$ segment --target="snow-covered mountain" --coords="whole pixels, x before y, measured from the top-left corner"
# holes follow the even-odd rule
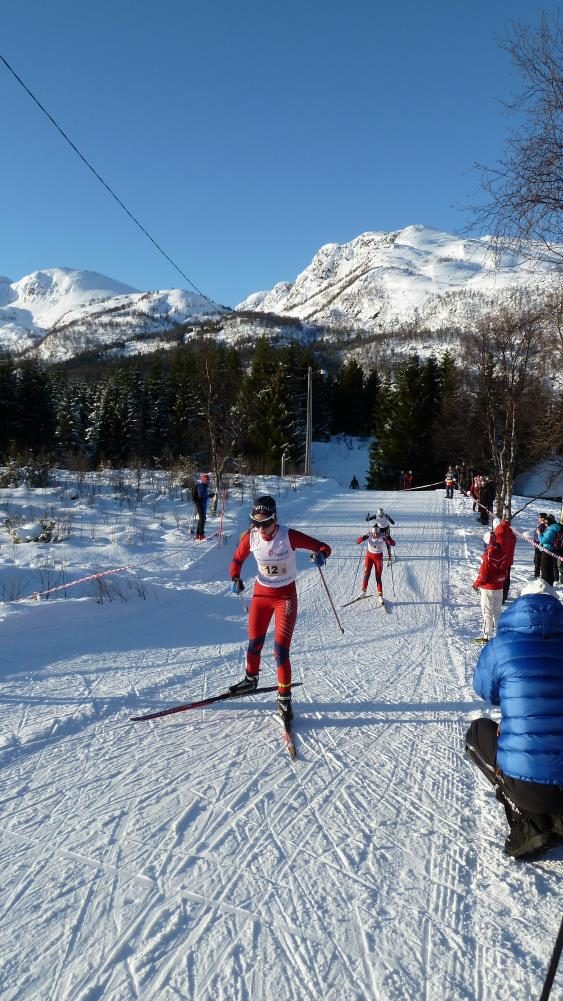
[[[92,348],[138,338],[144,341],[151,335],[157,336],[179,324],[199,320],[215,313],[203,297],[178,289],[141,292],[125,284],[95,272],[61,268],[53,268],[34,272],[15,282],[0,276],[0,350],[8,350],[17,354],[37,347],[37,354],[46,360],[60,360]]]
[[[0,277],[0,349],[18,354],[31,350],[46,361],[62,361],[88,350],[117,351],[130,354],[156,350],[174,344],[174,329],[192,323],[194,331],[179,336],[196,336],[199,324],[206,323],[212,335],[234,345],[252,345],[260,335],[314,341],[321,335],[339,343],[342,333],[356,335],[356,350],[369,365],[371,351],[380,349],[380,333],[408,335],[397,339],[398,351],[419,350],[423,354],[436,349],[433,336],[425,343],[421,333],[445,334],[472,328],[479,317],[502,306],[525,302],[537,304],[561,287],[561,259],[547,257],[532,266],[526,258],[508,252],[496,263],[489,238],[464,239],[417,224],[392,233],[367,232],[346,244],[328,244],[320,249],[308,267],[292,282],[281,282],[269,291],[254,293],[238,305],[236,312],[226,314],[199,295],[178,289],[143,292],[94,272],[57,268],[38,271],[15,282]],[[375,334],[378,344],[369,346]]]
[[[529,260],[507,251],[496,263],[489,238],[465,239],[421,225],[413,225],[394,232],[368,232],[345,244],[328,244],[320,249],[308,267],[292,282],[280,282],[269,291],[255,293],[240,303],[236,309],[275,313],[313,324],[391,331],[414,325],[435,331],[456,327],[466,329],[484,312],[522,297],[534,301],[559,287],[561,282],[561,263],[555,258],[545,258],[543,263],[531,265]]]

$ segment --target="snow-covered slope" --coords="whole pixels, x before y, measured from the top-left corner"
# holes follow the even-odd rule
[[[276,313],[309,322],[360,327],[370,330],[392,330],[416,323],[433,331],[455,327],[467,328],[480,315],[492,307],[513,301],[516,296],[535,299],[560,286],[561,277],[556,260],[548,259],[533,268],[527,260],[512,253],[505,253],[496,267],[489,238],[464,239],[420,225],[413,225],[396,232],[367,232],[346,244],[329,244],[321,248],[308,266],[293,283],[281,282],[270,291],[254,293],[236,308]]]
[[[464,756],[464,737],[471,719],[492,711],[471,689],[481,622],[478,596],[470,590],[482,555],[482,528],[464,497],[446,501],[443,490],[414,493],[349,491],[330,481],[261,481],[257,489],[275,492],[282,520],[331,544],[325,576],[345,630],[341,636],[318,571],[305,553],[298,553],[299,616],[292,647],[295,698],[297,761],[292,764],[285,750],[273,695],[261,695],[148,722],[132,723],[128,717],[217,693],[243,675],[247,642],[246,611],[229,586],[229,562],[238,533],[247,525],[249,491],[231,490],[223,519],[231,541],[195,543],[186,529],[193,507],[163,472],[62,474],[57,487],[2,490],[0,528],[0,600],[1,681],[0,912],[0,994],[3,1001],[485,1001],[538,999],[561,917],[562,846],[534,863],[516,862],[502,854],[507,821],[490,788]],[[378,503],[396,520],[397,563],[383,572],[388,614],[370,599],[341,609],[359,589],[360,550],[355,540]],[[67,528],[59,544],[11,544],[3,517],[30,519],[46,508]],[[516,595],[532,573],[532,548],[518,538],[511,590]],[[113,566],[127,571],[52,593],[49,600],[15,600]],[[558,509],[536,501],[515,518],[515,528],[532,531],[539,511]],[[263,684],[275,683],[272,630],[268,631],[262,663]],[[249,561],[243,566],[248,605],[253,572]],[[563,978],[559,970],[551,1001],[560,1001]]]
[[[203,297],[178,289],[140,292],[129,286],[95,272],[61,268],[53,268],[35,272],[15,282],[0,277],[0,350],[9,350],[18,353],[39,345],[38,354],[46,360],[60,360],[96,346],[164,332],[174,326],[214,314],[210,305]]]

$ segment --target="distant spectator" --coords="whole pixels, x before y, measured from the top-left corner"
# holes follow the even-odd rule
[[[452,499],[454,490],[455,478],[455,473],[453,467],[450,465],[447,470],[445,475],[445,479],[446,493],[445,495],[447,499]]]
[[[399,489],[402,490],[404,489],[404,483],[405,473],[402,469],[400,472],[399,481]]]
[[[543,534],[542,541],[542,546],[544,550],[549,550],[549,552],[541,551],[540,571],[541,577],[551,585],[556,581],[559,582],[559,563],[554,554],[557,552],[556,541],[556,537],[559,532],[563,532],[563,526],[557,522],[553,514],[548,514],[547,519],[547,526]]]
[[[504,852],[513,857],[522,859],[540,854],[563,842],[563,655],[563,609],[552,586],[540,579],[526,586],[519,597],[501,616],[497,636],[481,651],[473,682],[476,693],[492,705],[500,706],[501,718],[500,727],[493,719],[482,718],[472,721],[466,736],[466,752],[495,789],[496,798],[503,804],[510,829]]]
[[[410,470],[404,474],[403,483],[403,489],[407,490],[412,488],[414,484],[414,478],[412,470]]]
[[[547,526],[547,513],[543,512],[538,515],[538,523],[534,532],[533,539],[536,546],[542,546],[543,535]],[[534,552],[534,577],[538,579],[541,575],[541,549],[535,547]]]
[[[202,474],[196,488],[196,496],[194,496],[194,502],[198,516],[198,520],[196,530],[196,540],[202,540],[205,536],[205,526],[208,501],[215,495],[209,491],[209,478],[208,474]]]
[[[481,483],[481,476],[477,473],[473,478],[469,491],[469,493],[473,500],[473,511],[476,511],[479,502]]]
[[[353,477],[350,483],[350,489],[358,490],[359,488],[359,483],[354,474]]]
[[[482,481],[480,489],[480,501],[479,506],[480,520],[482,524],[489,524],[489,514],[492,510],[495,498],[496,490],[494,479],[482,477]]]

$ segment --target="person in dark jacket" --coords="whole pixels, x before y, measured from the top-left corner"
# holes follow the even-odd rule
[[[500,725],[488,718],[474,719],[466,735],[466,752],[495,788],[496,797],[504,806],[510,830],[505,846],[506,853],[517,859],[540,854],[563,842],[563,608],[552,586],[540,579],[526,586],[519,597],[500,617],[497,636],[481,651],[473,682],[476,693],[492,705],[500,706]]]
[[[541,552],[540,571],[541,577],[553,586],[554,581],[559,581],[559,569],[560,565],[555,555],[554,539],[558,532],[563,531],[563,526],[558,523],[553,514],[548,514],[547,519],[547,527],[544,532],[542,539],[542,548],[550,552]]]
[[[493,507],[496,491],[495,482],[490,478],[482,478],[482,482],[480,490],[479,503],[479,508],[480,520],[482,524],[489,524],[489,513]]]
[[[542,538],[548,524],[547,519],[548,515],[544,511],[538,515],[538,523],[533,535],[533,541],[536,546],[543,546]],[[534,548],[534,577],[537,578],[541,576],[541,559],[542,553],[540,548]]]
[[[354,489],[355,490],[359,489],[359,483],[357,479],[354,475],[350,483],[350,489]]]
[[[197,500],[194,501],[198,516],[198,520],[196,528],[196,540],[202,540],[205,536],[205,526],[208,501],[215,495],[209,491],[209,478],[208,474],[202,474],[197,485]]]

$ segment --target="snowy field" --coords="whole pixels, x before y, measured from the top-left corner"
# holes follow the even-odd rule
[[[464,755],[464,733],[471,719],[488,709],[471,691],[480,623],[478,596],[471,589],[482,551],[482,529],[466,499],[445,500],[443,491],[414,493],[349,491],[330,479],[292,488],[272,480],[283,521],[328,541],[334,549],[325,573],[346,632],[340,634],[317,571],[303,553],[299,558],[299,615],[292,651],[294,678],[304,683],[295,693],[297,762],[287,756],[272,696],[264,695],[139,724],[128,717],[220,691],[243,675],[246,631],[244,604],[229,592],[228,565],[238,534],[245,527],[249,501],[232,494],[225,512],[226,541],[195,544],[189,533],[191,506],[183,495],[154,477],[148,482],[122,486],[0,490],[2,521],[55,520],[62,540],[54,544],[10,542],[7,527],[0,534],[1,656],[0,995],[3,1001],[467,1001],[527,1001],[538,998],[561,917],[562,848],[531,864],[504,857],[505,815]],[[357,535],[366,530],[365,515],[381,503],[396,520],[397,563],[383,574],[389,614],[370,601],[341,608],[359,588]],[[52,594],[49,600],[14,600],[102,569],[135,565],[117,575]],[[519,540],[513,572],[513,594],[531,577],[532,548]],[[534,501],[513,523],[521,532],[534,527],[538,511],[559,506]],[[262,682],[275,682],[271,636],[264,649]],[[562,971],[558,973],[551,998],[563,998]]]

